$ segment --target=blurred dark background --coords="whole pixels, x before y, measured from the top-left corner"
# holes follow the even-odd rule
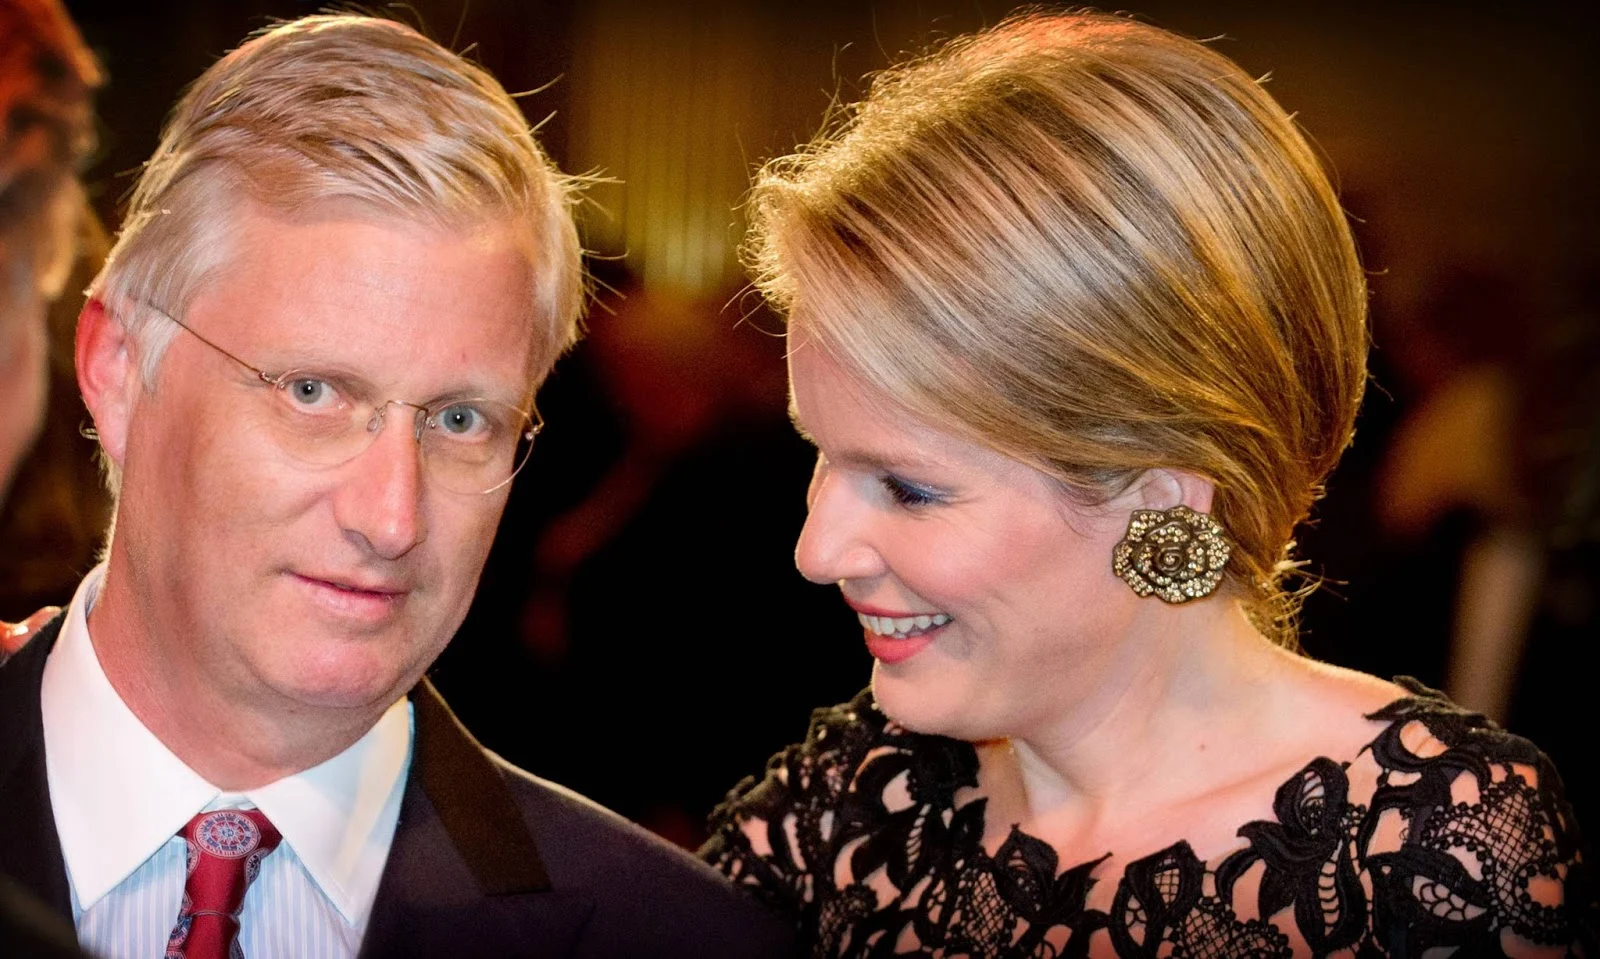
[[[869,677],[858,627],[833,590],[804,584],[789,559],[803,515],[810,454],[786,425],[780,324],[746,291],[735,253],[743,229],[738,206],[754,165],[811,137],[832,104],[860,96],[863,76],[903,53],[1004,17],[1005,2],[647,3],[420,0],[370,9],[411,22],[483,63],[514,92],[562,169],[611,178],[592,187],[582,217],[602,289],[585,343],[561,363],[540,399],[549,426],[516,486],[475,607],[433,676],[471,729],[509,760],[579,790],[682,843],[694,845],[709,807],[776,748],[801,736],[809,708],[850,697]],[[1358,231],[1373,288],[1374,378],[1355,443],[1300,543],[1310,573],[1328,580],[1306,606],[1303,643],[1316,656],[1384,675],[1410,674],[1502,719],[1552,752],[1580,809],[1595,808],[1588,646],[1600,635],[1600,390],[1600,248],[1597,244],[1595,15],[1585,8],[1362,3],[1278,4],[1139,2],[1131,8],[1149,22],[1207,39],[1269,84],[1325,153]],[[84,180],[108,229],[180,88],[253,29],[324,6],[295,0],[67,0],[110,80],[98,98],[102,150]],[[60,554],[30,580],[0,571],[0,618],[17,619],[45,600],[63,604],[92,559],[93,508],[54,480],[50,490],[18,490],[0,522],[0,558],[22,556],[5,530],[22,529]],[[37,454],[69,458],[75,483],[93,475],[67,358],[56,366],[55,435]],[[39,502],[79,517],[72,544]]]

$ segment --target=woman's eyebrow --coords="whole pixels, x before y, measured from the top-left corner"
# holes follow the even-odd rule
[[[908,468],[925,467],[932,464],[933,460],[914,451],[903,455],[886,455],[881,451],[849,447],[828,451],[827,458],[832,462],[858,468],[889,470],[893,471]],[[802,438],[813,446],[821,449],[814,437],[809,433],[800,419],[797,408],[791,403],[788,410],[789,418],[793,427]]]

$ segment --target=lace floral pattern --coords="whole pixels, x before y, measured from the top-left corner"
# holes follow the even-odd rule
[[[1595,956],[1595,889],[1557,773],[1538,749],[1412,681],[1400,679],[1411,694],[1368,717],[1388,724],[1352,763],[1316,758],[1276,791],[1273,819],[1246,823],[1238,831],[1244,847],[1206,863],[1183,841],[1125,866],[1108,911],[1087,905],[1101,859],[1062,869],[1054,848],[1014,827],[992,856],[983,847],[985,799],[957,804],[957,789],[977,786],[978,756],[969,743],[906,732],[885,719],[865,692],[850,703],[815,712],[807,740],[772,757],[764,776],[739,784],[712,816],[713,835],[701,854],[724,873],[794,919],[815,957],[1063,957],[1113,954],[1120,957],[1431,956],[1499,956],[1507,946],[1520,953]],[[1352,788],[1351,764],[1363,763],[1360,789]]]

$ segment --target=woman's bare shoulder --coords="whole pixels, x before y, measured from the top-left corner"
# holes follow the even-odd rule
[[[1381,717],[1387,708],[1414,695],[1414,691],[1394,681],[1306,657],[1298,657],[1284,685],[1282,711],[1294,714],[1312,753],[1336,759],[1347,758],[1369,742],[1389,722]]]

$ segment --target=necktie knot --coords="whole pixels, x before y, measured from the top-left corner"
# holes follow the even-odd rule
[[[228,959],[242,955],[238,947],[239,916],[248,887],[258,876],[262,860],[281,843],[281,835],[260,810],[222,809],[195,815],[179,834],[186,843],[186,882],[180,915],[170,935],[165,959]]]

